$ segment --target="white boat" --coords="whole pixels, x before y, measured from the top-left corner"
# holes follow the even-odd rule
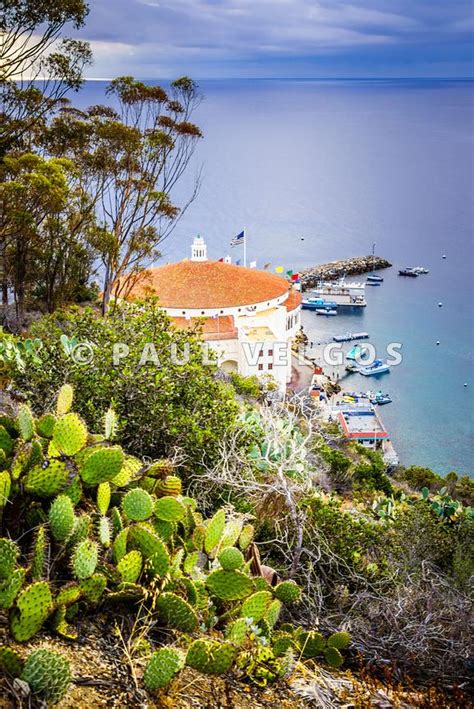
[[[358,367],[357,372],[364,376],[371,376],[381,374],[390,371],[390,365],[380,359],[376,359],[372,364],[365,366]]]
[[[361,359],[367,351],[367,348],[360,345],[361,344],[355,344],[351,349],[346,355],[346,359],[355,361]]]
[[[339,306],[360,307],[364,307],[367,305],[365,297],[365,282],[347,282],[342,277],[339,281],[321,282],[311,291],[314,296],[330,300],[334,302]]]
[[[420,274],[428,274],[429,272],[429,270],[424,267],[418,266],[411,268],[411,270],[415,273]]]
[[[315,310],[317,315],[330,316],[336,316],[337,314],[337,310],[335,309],[320,308]]]

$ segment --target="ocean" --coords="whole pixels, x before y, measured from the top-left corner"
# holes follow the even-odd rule
[[[369,254],[375,241],[377,254],[390,260],[395,266],[384,273],[384,285],[367,289],[368,307],[361,312],[323,318],[304,311],[303,324],[310,340],[316,341],[349,331],[366,330],[381,357],[390,342],[402,343],[403,362],[378,382],[355,375],[346,381],[350,389],[380,388],[391,395],[394,401],[380,410],[402,464],[428,466],[442,475],[452,470],[473,476],[472,454],[474,438],[474,367],[473,291],[474,83],[465,81],[405,80],[293,80],[215,80],[198,82],[205,97],[194,118],[204,133],[177,198],[178,203],[190,192],[195,175],[202,169],[201,190],[163,247],[163,262],[189,257],[192,238],[197,232],[207,240],[209,257],[242,256],[228,246],[231,238],[246,227],[248,260],[295,270],[340,258]],[[72,102],[79,107],[106,102],[104,82],[88,82]],[[423,265],[431,272],[416,279],[399,278],[398,267]]]

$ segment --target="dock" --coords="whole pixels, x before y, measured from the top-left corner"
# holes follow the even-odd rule
[[[370,334],[366,332],[361,332],[359,333],[346,333],[345,335],[335,336],[332,338],[334,342],[342,343],[345,342],[349,342],[357,340],[368,339]]]

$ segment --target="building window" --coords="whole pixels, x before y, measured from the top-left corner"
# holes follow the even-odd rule
[[[268,364],[268,369],[271,370],[273,369],[273,364],[271,363]]]
[[[269,349],[268,352],[268,356],[273,356],[273,349]]]
[[[261,363],[259,364],[258,365],[258,370],[261,371],[263,370],[263,364]]]

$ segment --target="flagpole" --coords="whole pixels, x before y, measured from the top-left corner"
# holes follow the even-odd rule
[[[244,267],[248,266],[247,265],[247,255],[246,257],[247,249],[247,240],[246,229],[244,226]]]

